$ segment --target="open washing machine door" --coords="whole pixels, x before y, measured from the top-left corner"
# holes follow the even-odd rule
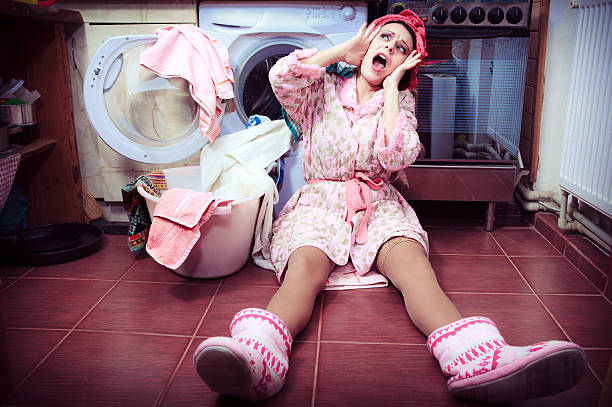
[[[206,142],[199,129],[198,106],[191,96],[188,82],[181,78],[162,78],[140,64],[140,54],[156,42],[156,35],[112,37],[103,42],[92,58],[85,74],[84,85],[84,104],[90,121],[93,127],[106,144],[118,153],[130,159],[145,163],[164,164],[181,160],[199,151]]]

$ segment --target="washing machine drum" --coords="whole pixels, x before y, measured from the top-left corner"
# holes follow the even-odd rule
[[[140,54],[154,44],[158,37],[152,35],[112,37],[106,40],[95,53],[86,71],[84,82],[84,101],[86,110],[93,127],[108,146],[123,156],[143,163],[169,163],[181,160],[195,153],[201,149],[205,141],[199,130],[198,106],[190,95],[188,82],[180,78],[163,79],[139,64]]]
[[[234,71],[235,81],[235,98],[236,110],[243,123],[247,123],[249,117],[253,115],[263,115],[273,120],[282,119],[281,107],[272,90],[268,77],[269,71],[278,60],[299,48],[305,48],[307,44],[286,40],[276,42],[264,43],[250,51],[246,55],[236,67]]]

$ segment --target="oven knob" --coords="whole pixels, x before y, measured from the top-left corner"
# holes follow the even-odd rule
[[[518,7],[512,7],[510,8],[509,8],[506,14],[506,19],[512,24],[518,24],[521,20],[523,16],[523,14],[522,10]]]
[[[446,20],[448,16],[448,12],[446,8],[442,6],[438,6],[433,10],[432,15],[432,19],[438,24],[443,24]]]
[[[463,22],[467,17],[467,13],[464,7],[459,6],[454,8],[451,12],[451,20],[455,23],[459,24]]]
[[[352,6],[343,6],[341,10],[342,18],[343,16],[344,21],[351,21],[355,18],[356,14],[356,9]]]
[[[470,10],[469,14],[469,18],[471,22],[475,24],[479,24],[483,22],[486,16],[485,14],[485,10],[481,7],[475,7]]]
[[[488,19],[490,23],[494,24],[498,24],[503,21],[504,17],[504,13],[502,9],[499,7],[494,7],[489,11],[488,15]]]
[[[390,9],[390,14],[398,14],[402,11],[406,9],[406,5],[404,3],[400,2],[393,3]]]

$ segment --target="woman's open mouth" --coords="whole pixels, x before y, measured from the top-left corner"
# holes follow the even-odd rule
[[[387,59],[385,55],[382,53],[377,53],[372,59],[372,64],[374,69],[378,71],[382,70],[386,67],[387,63]]]

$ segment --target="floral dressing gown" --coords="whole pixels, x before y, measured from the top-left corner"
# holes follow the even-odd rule
[[[278,61],[269,73],[269,79],[276,96],[287,112],[301,127],[303,134],[303,168],[307,184],[293,194],[272,226],[271,260],[280,281],[290,255],[297,248],[308,245],[321,249],[336,265],[345,265],[350,259],[359,275],[369,273],[381,245],[392,237],[404,236],[421,243],[428,253],[427,234],[422,228],[413,209],[389,181],[391,174],[413,163],[420,150],[414,111],[415,102],[410,90],[400,91],[400,115],[388,145],[385,146],[383,118],[383,89],[379,90],[370,100],[360,106],[356,100],[356,76],[345,78],[325,72],[325,68],[301,63],[300,60],[314,54],[316,49],[297,50]],[[359,184],[361,192],[358,196],[371,193],[370,210],[359,210],[349,219],[353,212],[347,204],[347,197],[351,202],[355,199],[347,190],[347,181],[353,186]],[[366,238],[359,238],[358,226],[368,211]],[[358,172],[361,181],[355,181]],[[365,220],[360,229],[366,229]]]

